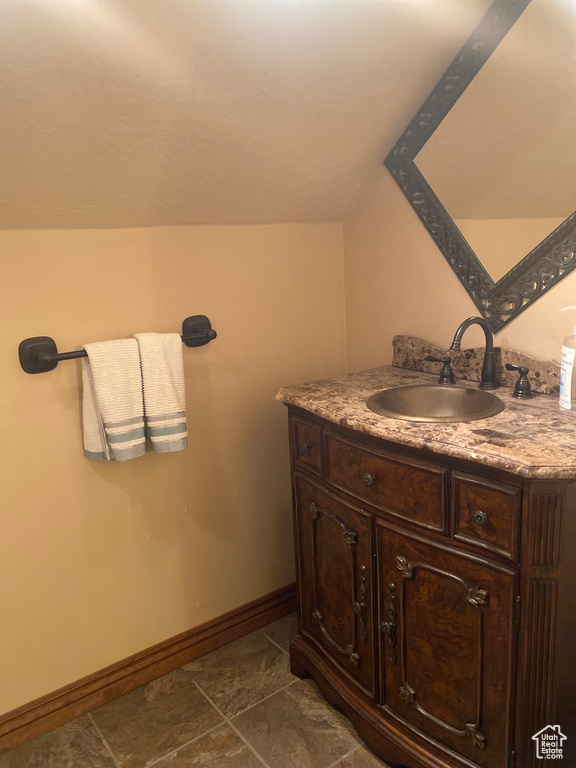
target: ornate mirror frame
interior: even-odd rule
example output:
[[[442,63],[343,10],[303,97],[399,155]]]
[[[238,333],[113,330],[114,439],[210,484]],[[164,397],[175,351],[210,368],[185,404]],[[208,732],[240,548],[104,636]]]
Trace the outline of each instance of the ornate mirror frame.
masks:
[[[501,41],[529,4],[531,0],[495,0],[478,26],[455,58],[383,163],[390,172],[473,301],[494,332],[498,332],[576,267],[576,212],[569,217],[497,282],[492,279],[416,165],[414,159]]]

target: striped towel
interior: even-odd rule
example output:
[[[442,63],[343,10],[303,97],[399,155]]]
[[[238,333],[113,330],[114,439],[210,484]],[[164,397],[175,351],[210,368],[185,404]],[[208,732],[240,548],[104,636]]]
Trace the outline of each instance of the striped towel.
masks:
[[[144,418],[141,371],[138,345],[135,339],[118,340],[88,344],[83,347],[89,357],[82,359],[84,452],[87,458],[98,460],[123,461],[145,454]]]
[[[185,384],[181,336],[177,334],[140,333],[135,335],[140,351],[144,397],[144,405],[146,425],[154,452],[161,453],[183,450],[188,448],[185,406]]]

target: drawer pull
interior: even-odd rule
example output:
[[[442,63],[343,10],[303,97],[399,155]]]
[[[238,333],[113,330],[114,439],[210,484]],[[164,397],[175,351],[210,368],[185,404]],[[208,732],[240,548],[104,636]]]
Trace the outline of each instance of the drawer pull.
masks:
[[[302,456],[309,452],[312,448],[312,445],[304,442],[299,444],[298,449],[299,451],[299,455]]]
[[[366,474],[362,475],[362,480],[366,486],[372,486],[376,480],[375,476],[368,473],[364,473]]]
[[[482,527],[486,526],[488,522],[488,516],[485,512],[481,511],[475,511],[472,515],[473,522]]]

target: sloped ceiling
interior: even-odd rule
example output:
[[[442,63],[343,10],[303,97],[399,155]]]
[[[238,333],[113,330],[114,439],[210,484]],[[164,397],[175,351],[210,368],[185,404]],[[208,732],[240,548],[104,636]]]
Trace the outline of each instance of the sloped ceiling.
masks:
[[[490,4],[488,0],[4,0],[0,5],[0,228],[83,228],[208,223],[250,223],[340,220],[352,206],[362,188],[374,177],[389,149]]]

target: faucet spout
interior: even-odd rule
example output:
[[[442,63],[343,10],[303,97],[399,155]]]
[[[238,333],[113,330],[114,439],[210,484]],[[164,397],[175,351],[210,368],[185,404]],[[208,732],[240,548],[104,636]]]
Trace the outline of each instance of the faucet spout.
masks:
[[[482,317],[476,316],[472,316],[461,323],[455,334],[450,350],[459,351],[461,347],[461,341],[465,332],[471,325],[476,324],[480,326],[483,330],[485,335],[485,352],[481,376],[481,381],[479,387],[483,389],[495,389],[499,386],[496,380],[496,376],[494,356],[493,334],[487,322]]]

